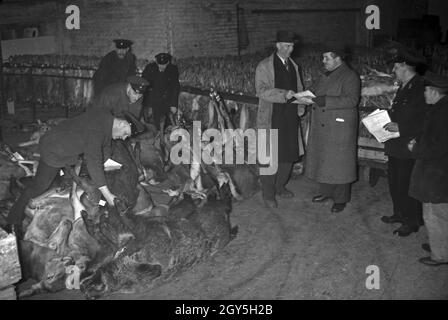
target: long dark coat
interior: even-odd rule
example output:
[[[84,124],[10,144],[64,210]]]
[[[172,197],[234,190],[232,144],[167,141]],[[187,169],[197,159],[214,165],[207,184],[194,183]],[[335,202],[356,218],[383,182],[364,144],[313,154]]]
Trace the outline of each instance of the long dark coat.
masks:
[[[94,91],[95,95],[100,94],[102,90],[111,84],[119,82],[125,82],[128,76],[136,74],[136,59],[135,55],[131,52],[127,52],[124,58],[122,59],[119,58],[115,50],[110,52],[105,56],[102,59],[93,77],[94,87]]]
[[[275,87],[274,56],[277,54],[275,53],[270,56],[259,63],[256,69],[255,78],[255,83],[256,95],[259,99],[259,104],[257,112],[257,129],[272,129],[272,123],[273,107],[274,103],[286,104],[286,94],[288,90]],[[304,88],[297,64],[290,58],[289,62],[296,74],[297,84],[297,91],[303,91]],[[304,147],[300,128],[298,125],[297,130],[298,139],[297,143],[299,147],[298,156],[303,155],[304,153]],[[297,105],[297,115],[303,115],[305,109],[305,105]],[[269,148],[269,143],[267,143],[265,147]],[[267,133],[267,137],[269,137],[269,133]]]
[[[360,77],[344,63],[328,75],[323,75],[312,89],[316,96],[325,96],[325,107],[320,107],[315,104],[312,104],[310,129],[308,138],[305,167],[305,176],[320,183],[337,184],[344,184],[354,182],[357,177],[357,146],[358,114],[357,107],[360,95]]]
[[[170,110],[170,107],[178,108],[178,99],[180,90],[179,75],[177,66],[170,63],[163,72],[160,72],[156,62],[147,64],[141,76],[149,82],[149,86],[143,98],[143,104],[145,108],[152,108],[154,119],[156,124],[159,124],[162,117],[167,115]]]
[[[76,164],[79,155],[84,154],[88,171],[96,187],[104,186],[106,183],[103,166],[104,161],[111,155],[111,143],[112,135],[113,117],[107,110],[99,109],[94,109],[86,112],[76,117],[65,120],[43,135],[40,140],[39,145],[41,160],[51,167],[58,168]]]
[[[138,118],[142,107],[142,97],[134,103],[131,103],[127,94],[128,82],[121,82],[119,83],[115,83],[105,88],[99,95],[95,97],[93,102],[91,106],[93,108],[98,108],[110,110],[113,115],[118,116],[122,116],[122,111],[128,111]]]
[[[448,105],[448,97],[444,97],[433,106],[430,106],[425,118],[423,133],[421,137],[417,139],[417,143],[414,148],[413,153],[417,159],[412,172],[410,186],[409,195],[418,200],[424,203],[448,203]]]

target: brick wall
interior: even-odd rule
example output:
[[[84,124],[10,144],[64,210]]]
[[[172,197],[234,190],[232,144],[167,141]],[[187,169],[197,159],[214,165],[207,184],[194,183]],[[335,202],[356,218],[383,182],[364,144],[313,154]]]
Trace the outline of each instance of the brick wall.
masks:
[[[71,54],[103,55],[114,47],[111,39],[120,37],[132,39],[135,43],[133,50],[139,58],[150,58],[160,51],[172,51],[176,57],[237,55],[237,18],[236,9],[237,1],[227,0],[103,0],[42,1],[34,0],[32,5],[25,5],[18,1],[4,2],[0,7],[0,26],[24,23],[39,25],[42,34],[52,34],[56,36],[60,53]],[[244,19],[250,44],[241,53],[254,52],[272,45],[277,29],[289,29],[299,34],[304,42],[343,42],[348,44],[363,43],[365,38],[364,25],[364,8],[365,0],[341,0],[337,1],[327,0],[316,1],[310,0],[248,0],[239,2],[239,6],[244,9]],[[66,15],[65,8],[67,4],[75,4],[79,6],[81,14],[81,30],[68,30],[64,28]],[[258,9],[343,9],[346,8],[362,8],[359,12],[307,12],[253,13]]]

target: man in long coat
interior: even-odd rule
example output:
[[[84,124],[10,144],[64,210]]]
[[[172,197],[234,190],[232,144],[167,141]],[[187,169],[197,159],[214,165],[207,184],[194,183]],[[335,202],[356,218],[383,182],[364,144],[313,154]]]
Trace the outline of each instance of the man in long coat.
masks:
[[[312,199],[313,202],[323,202],[330,198],[334,201],[331,212],[341,212],[350,200],[351,194],[350,187],[357,177],[357,145],[358,113],[357,107],[360,95],[360,78],[354,71],[349,68],[343,60],[344,47],[334,47],[323,53],[323,62],[326,72],[311,89],[316,96],[311,112],[311,118],[305,163],[305,176],[319,183],[319,194]]]
[[[409,196],[409,189],[411,173],[415,164],[415,156],[408,150],[407,145],[411,140],[420,136],[423,129],[423,120],[428,107],[425,102],[424,94],[425,88],[423,79],[419,75],[416,70],[418,66],[424,63],[424,58],[418,56],[415,52],[403,51],[394,59],[394,66],[393,70],[397,78],[401,83],[400,87],[395,96],[392,107],[389,111],[391,122],[385,125],[385,129],[392,132],[399,132],[400,136],[389,140],[385,142],[385,152],[388,156],[388,174],[389,190],[393,204],[393,216],[384,216],[380,219],[386,223],[403,223],[400,227],[392,232],[401,237],[406,237],[413,233],[418,231],[419,227],[423,225],[422,208],[422,203],[416,199]]]
[[[113,115],[117,116],[121,116],[124,111],[128,111],[138,118],[142,108],[143,95],[148,86],[148,82],[141,77],[135,75],[127,78],[125,82],[120,82],[112,84],[105,88],[99,95],[95,97],[91,108],[101,108],[110,110]]]
[[[257,129],[278,129],[278,171],[272,175],[260,175],[263,199],[266,206],[272,208],[277,208],[276,196],[290,198],[295,195],[285,187],[289,179],[293,163],[305,152],[301,140],[299,114],[304,114],[305,104],[313,102],[306,98],[295,97],[296,93],[304,90],[297,64],[289,57],[294,47],[294,34],[287,31],[278,31],[276,41],[276,52],[258,64],[255,77],[256,94],[259,99],[259,104],[257,116]]]
[[[94,92],[95,96],[100,94],[103,89],[114,83],[121,82],[125,82],[128,77],[136,74],[136,57],[130,50],[132,43],[132,41],[124,39],[116,39],[114,40],[116,48],[104,56],[100,62],[99,66],[93,76],[94,88]]]
[[[148,121],[148,115],[152,113],[155,125],[159,130],[164,127],[168,119],[176,114],[178,107],[178,99],[180,90],[179,73],[177,66],[171,63],[172,56],[167,53],[160,53],[155,56],[155,62],[149,63],[145,68],[141,76],[148,81],[149,87],[144,96],[143,101],[145,121]]]
[[[409,195],[423,203],[423,216],[426,228],[428,232],[429,244],[423,244],[421,248],[430,252],[430,256],[419,259],[421,263],[431,266],[448,265],[448,125],[448,77],[442,76],[427,72],[425,76],[425,101],[430,106],[425,118],[422,136],[412,140],[408,146],[417,159],[412,172],[410,186]]]

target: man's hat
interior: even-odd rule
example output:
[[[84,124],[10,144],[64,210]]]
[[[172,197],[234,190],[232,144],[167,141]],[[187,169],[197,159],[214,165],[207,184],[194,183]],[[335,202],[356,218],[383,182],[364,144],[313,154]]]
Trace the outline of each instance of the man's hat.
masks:
[[[392,58],[391,63],[405,63],[410,66],[416,67],[424,65],[426,65],[426,61],[424,57],[419,55],[419,54],[406,50],[399,50],[396,55]]]
[[[292,32],[291,31],[279,30],[276,35],[276,42],[294,43],[298,42],[297,41],[296,35]]]
[[[125,120],[130,124],[131,130],[131,136],[134,136],[141,133],[145,131],[146,128],[143,123],[140,122],[131,112],[127,111],[124,111],[122,112]]]
[[[325,45],[322,49],[322,53],[326,53],[331,52],[343,59],[347,56],[348,52],[348,48],[349,49],[347,45],[340,43],[336,43],[332,45]]]
[[[171,61],[172,56],[170,54],[166,53],[160,53],[155,56],[155,58],[157,63],[162,65],[166,64]]]
[[[115,42],[116,48],[121,49],[127,48],[131,46],[134,43],[130,40],[122,39],[114,39],[113,42]]]
[[[133,90],[137,92],[142,94],[145,91],[149,84],[149,82],[145,79],[139,76],[134,75],[128,77],[127,80],[130,84]]]
[[[427,71],[424,76],[424,82],[425,86],[430,86],[438,88],[447,89],[448,89],[448,77],[434,73],[430,71]]]

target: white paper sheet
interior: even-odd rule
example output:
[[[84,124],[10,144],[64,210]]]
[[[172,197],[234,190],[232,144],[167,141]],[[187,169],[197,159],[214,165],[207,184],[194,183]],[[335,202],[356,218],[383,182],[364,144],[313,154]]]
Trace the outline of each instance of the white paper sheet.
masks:
[[[104,164],[104,167],[105,171],[109,171],[116,170],[120,169],[122,166],[123,165],[109,158]]]
[[[390,139],[399,137],[401,133],[397,132],[392,132],[388,131],[383,128],[386,123],[392,122],[386,110],[377,109],[371,113],[367,116],[362,119],[363,123],[370,133],[376,138],[378,142],[382,143]]]

